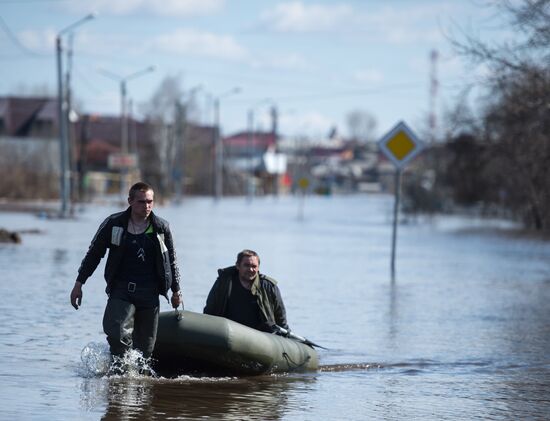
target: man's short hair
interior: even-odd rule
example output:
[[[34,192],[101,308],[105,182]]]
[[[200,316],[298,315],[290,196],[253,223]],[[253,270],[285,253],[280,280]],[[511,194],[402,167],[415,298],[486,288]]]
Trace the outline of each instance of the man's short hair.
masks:
[[[144,182],[137,182],[130,188],[129,193],[129,198],[130,200],[134,199],[136,192],[141,191],[145,193],[149,191],[153,191],[153,188],[148,184]]]
[[[238,253],[236,265],[239,265],[244,257],[253,257],[253,256],[257,257],[258,261],[258,264],[260,264],[260,258],[258,254],[254,251],[247,249],[245,249]]]

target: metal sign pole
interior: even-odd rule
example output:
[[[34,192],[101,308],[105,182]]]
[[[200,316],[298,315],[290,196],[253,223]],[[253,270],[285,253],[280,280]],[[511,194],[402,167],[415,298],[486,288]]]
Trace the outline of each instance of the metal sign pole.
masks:
[[[396,247],[397,231],[398,217],[400,197],[402,172],[398,167],[395,174],[395,196],[393,218],[392,246],[391,253],[391,278],[393,282],[395,279],[395,263]]]
[[[401,186],[402,171],[409,162],[420,153],[423,148],[422,142],[402,120],[388,132],[378,143],[381,151],[396,167],[395,182],[395,198],[391,257],[391,275],[392,283],[395,279],[395,262],[397,229],[399,205]]]

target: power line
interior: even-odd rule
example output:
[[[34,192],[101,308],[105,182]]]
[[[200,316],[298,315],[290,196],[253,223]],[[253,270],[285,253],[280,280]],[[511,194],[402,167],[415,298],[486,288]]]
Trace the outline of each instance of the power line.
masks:
[[[317,99],[319,100],[328,99],[339,97],[364,96],[373,95],[390,92],[400,91],[419,88],[419,83],[401,83],[403,84],[398,84],[382,86],[376,88],[364,89],[353,89],[334,91],[331,92],[326,90],[322,92],[298,94],[294,95],[276,96],[275,94],[269,97],[274,101],[305,101]],[[243,102],[248,103],[252,100],[249,98],[236,99],[231,102],[236,103]]]
[[[71,1],[69,0],[0,0],[0,4],[5,4],[16,3],[20,4],[21,3],[43,3],[58,2],[62,2]]]
[[[21,43],[17,37],[11,30],[2,17],[0,15],[0,26],[14,45],[23,53],[26,55],[37,57],[45,57],[47,54],[40,54],[28,49]]]

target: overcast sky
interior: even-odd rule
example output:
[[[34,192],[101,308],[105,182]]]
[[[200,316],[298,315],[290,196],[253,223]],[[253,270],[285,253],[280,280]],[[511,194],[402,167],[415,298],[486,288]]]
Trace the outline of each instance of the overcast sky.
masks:
[[[439,87],[435,101],[439,121],[445,108],[452,106],[462,89],[482,77],[484,69],[474,67],[454,54],[447,36],[460,36],[460,30],[487,40],[502,40],[511,35],[502,21],[502,17],[488,0],[352,0],[346,1],[202,0],[0,0],[0,95],[10,95],[47,90],[54,95],[57,91],[55,56],[55,34],[91,12],[98,12],[97,18],[78,27],[74,33],[73,92],[86,112],[118,115],[120,108],[119,84],[98,69],[125,77],[154,64],[156,71],[128,81],[128,95],[137,105],[149,100],[166,76],[179,76],[183,91],[201,84],[197,97],[202,113],[200,117],[205,123],[213,119],[208,97],[222,95],[235,87],[241,87],[242,93],[221,98],[221,121],[224,134],[246,129],[247,110],[254,108],[260,124],[267,128],[267,97],[276,104],[280,114],[279,129],[285,135],[305,134],[312,136],[325,135],[334,125],[342,135],[347,133],[346,115],[353,110],[369,111],[377,120],[377,134],[381,136],[400,120],[405,120],[414,130],[423,130],[430,107],[430,51],[438,50],[437,75]]]

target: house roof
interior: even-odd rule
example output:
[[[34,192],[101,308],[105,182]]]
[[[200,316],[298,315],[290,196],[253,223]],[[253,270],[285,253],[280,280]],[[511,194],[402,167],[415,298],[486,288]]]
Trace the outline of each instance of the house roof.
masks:
[[[3,121],[6,134],[12,136],[23,136],[27,135],[32,126],[33,122],[38,119],[51,121],[53,124],[57,124],[57,113],[55,112],[57,101],[54,99],[46,97],[2,97],[0,100],[0,117]]]
[[[50,99],[44,105],[37,114],[37,119],[45,121],[57,121],[58,110],[57,109],[57,101]]]
[[[266,149],[271,146],[275,146],[277,138],[273,132],[253,132],[245,131],[243,132],[239,132],[233,135],[224,138],[223,141],[224,145],[231,147],[247,147],[252,140],[254,147],[262,147]]]

